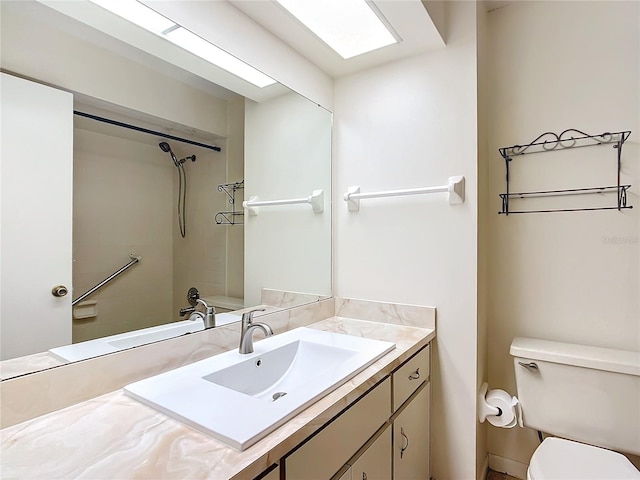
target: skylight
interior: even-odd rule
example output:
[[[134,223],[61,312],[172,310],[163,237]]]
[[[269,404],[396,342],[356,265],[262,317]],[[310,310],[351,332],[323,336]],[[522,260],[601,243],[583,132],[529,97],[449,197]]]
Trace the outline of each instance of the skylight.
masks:
[[[90,1],[115,14],[147,30],[166,39],[177,46],[261,88],[274,84],[276,81],[202,38],[146,6],[136,0],[90,0]]]
[[[345,59],[349,58],[393,44],[400,40],[394,35],[376,12],[373,5],[365,0],[324,0],[320,1],[300,0],[275,0],[280,4],[330,47]]]

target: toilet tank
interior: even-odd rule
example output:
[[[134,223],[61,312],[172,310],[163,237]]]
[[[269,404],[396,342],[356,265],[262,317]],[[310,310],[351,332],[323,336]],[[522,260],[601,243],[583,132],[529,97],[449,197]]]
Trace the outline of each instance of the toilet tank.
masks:
[[[514,361],[518,398],[522,406],[523,420],[525,426],[561,437],[636,455],[640,455],[640,352],[633,352],[519,337],[513,340],[510,351]]]

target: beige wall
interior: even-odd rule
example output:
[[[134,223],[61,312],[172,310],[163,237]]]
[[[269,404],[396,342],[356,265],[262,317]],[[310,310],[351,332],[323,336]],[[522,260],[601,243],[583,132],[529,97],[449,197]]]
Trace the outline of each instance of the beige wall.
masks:
[[[334,123],[334,293],[339,296],[423,305],[434,305],[438,308],[437,337],[433,350],[431,432],[432,477],[439,480],[476,478],[477,421],[475,417],[478,348],[477,319],[477,183],[476,6],[474,2],[449,2],[447,47],[336,80]],[[363,192],[442,185],[453,175],[464,175],[466,179],[466,203],[450,207],[446,195],[438,195],[362,200],[359,212],[349,212],[342,196],[350,185],[359,185]]]
[[[478,316],[477,384],[481,386],[488,376],[488,354],[487,350],[488,342],[487,336],[488,328],[488,293],[490,288],[488,280],[489,268],[489,225],[488,218],[490,214],[489,206],[492,201],[489,197],[489,191],[488,187],[489,177],[487,162],[491,157],[488,148],[488,134],[489,126],[486,120],[489,99],[487,95],[489,70],[488,59],[488,17],[484,2],[478,2],[477,7],[477,68],[478,94],[477,116],[478,120],[478,251],[478,274],[477,290]],[[476,456],[477,479],[483,478],[488,466],[487,423],[478,424],[477,433]]]
[[[639,215],[638,210],[640,114],[639,37],[639,2],[514,2],[509,6],[489,13],[490,84],[488,125],[490,156],[487,160],[490,175],[488,217],[490,222],[489,329],[488,341],[490,386],[517,393],[509,347],[513,337],[522,336],[640,351],[639,264]],[[500,206],[498,194],[505,190],[505,165],[497,150],[500,146],[527,143],[546,131],[560,132],[571,127],[593,134],[607,131],[632,130],[632,136],[623,149],[622,182],[632,184],[628,200],[634,210],[557,213],[497,216]],[[568,188],[616,184],[616,151],[609,146],[513,158],[512,173],[517,188]],[[527,429],[500,430],[489,426],[489,453],[514,461],[521,472],[538,442],[534,431]],[[552,198],[548,206],[566,205],[566,201],[615,204],[615,197],[588,199],[584,197],[574,199]],[[534,200],[519,207],[540,208]]]

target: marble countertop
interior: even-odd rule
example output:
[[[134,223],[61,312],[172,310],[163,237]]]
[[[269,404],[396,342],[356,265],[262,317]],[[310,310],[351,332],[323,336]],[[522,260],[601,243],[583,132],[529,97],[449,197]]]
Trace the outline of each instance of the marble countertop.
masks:
[[[171,479],[176,478],[245,479],[254,478],[327,422],[435,337],[436,330],[334,317],[313,324],[308,327],[394,342],[397,347],[356,376],[315,403],[247,450],[238,451],[163,414],[127,396],[120,390],[26,421],[0,431],[1,464],[0,477],[18,479]],[[211,408],[217,408],[213,401]]]

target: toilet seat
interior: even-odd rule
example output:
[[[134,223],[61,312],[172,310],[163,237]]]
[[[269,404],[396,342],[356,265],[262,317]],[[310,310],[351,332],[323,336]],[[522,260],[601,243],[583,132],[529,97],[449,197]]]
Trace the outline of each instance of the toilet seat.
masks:
[[[545,439],[533,454],[527,474],[528,480],[635,480],[640,479],[640,473],[626,457],[616,452],[593,446],[553,437]]]

